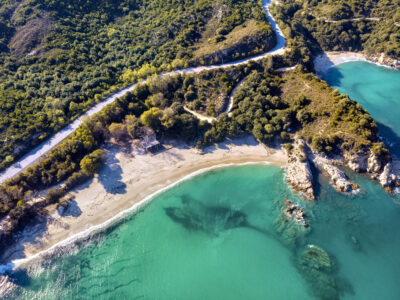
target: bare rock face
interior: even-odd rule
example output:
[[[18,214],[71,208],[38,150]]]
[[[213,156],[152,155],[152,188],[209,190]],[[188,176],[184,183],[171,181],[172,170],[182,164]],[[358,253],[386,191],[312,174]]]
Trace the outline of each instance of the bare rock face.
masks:
[[[315,198],[313,186],[313,177],[311,172],[310,167],[306,154],[304,150],[305,144],[303,140],[297,140],[292,151],[288,155],[288,164],[286,170],[286,178],[287,182],[291,185],[293,189],[304,194],[308,199],[314,200]]]
[[[399,169],[394,167],[394,165],[398,165],[399,163],[400,162],[396,161],[392,164],[393,163],[387,163],[384,167],[382,173],[379,175],[378,180],[381,185],[385,190],[389,192],[393,192],[395,188],[399,187],[400,185],[400,171]]]
[[[349,153],[344,153],[344,158],[348,167],[355,172],[360,173],[366,172],[368,166],[368,162],[369,156],[365,154],[350,155]]]
[[[383,164],[381,159],[374,154],[375,153],[370,152],[369,154],[362,154],[354,155],[350,156],[345,154],[344,159],[345,157],[346,164],[354,171],[360,173],[366,173],[372,179],[378,181],[385,190],[389,192],[393,192],[395,188],[400,186],[400,162],[390,163]]]
[[[349,192],[357,190],[359,187],[358,185],[350,180],[342,170],[335,166],[327,164],[323,164],[323,168],[330,178],[332,183],[335,187],[337,191],[342,192]]]
[[[379,179],[380,184],[384,187],[388,187],[392,185],[394,178],[395,180],[394,175],[392,172],[392,168],[390,163],[386,164],[382,173],[380,174]]]
[[[374,174],[379,173],[382,169],[382,164],[381,160],[374,154],[372,152],[368,159],[368,161],[367,172],[370,173]]]

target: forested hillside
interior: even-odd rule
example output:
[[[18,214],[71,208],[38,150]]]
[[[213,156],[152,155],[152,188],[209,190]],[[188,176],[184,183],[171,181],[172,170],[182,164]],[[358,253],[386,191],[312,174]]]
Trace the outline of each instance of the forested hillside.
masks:
[[[309,56],[313,53],[324,51],[364,51],[369,54],[379,54],[384,53],[393,57],[400,58],[400,0],[342,0],[338,1],[328,0],[282,0],[272,8],[274,16],[278,19],[284,33],[290,39],[289,43],[302,49],[302,53]]]
[[[224,0],[216,2],[207,0],[173,0],[169,1],[151,0],[80,0],[68,1],[34,0],[20,1],[9,0],[0,2],[0,169],[11,163],[28,149],[41,142],[115,89],[153,73],[194,64],[207,63],[201,59],[209,54],[204,46],[211,45],[210,51],[219,50],[243,43],[243,40],[232,40],[231,32],[236,30],[256,40],[264,40],[269,37],[274,37],[261,6],[256,0]],[[245,47],[238,48],[242,53],[231,52],[227,60],[258,53],[273,44],[262,47]]]

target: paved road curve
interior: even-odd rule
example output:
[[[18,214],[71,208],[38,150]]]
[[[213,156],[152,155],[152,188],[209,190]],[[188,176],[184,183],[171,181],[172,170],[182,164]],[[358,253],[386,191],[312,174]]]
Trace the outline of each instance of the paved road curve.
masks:
[[[77,119],[61,130],[45,142],[36,147],[29,152],[13,164],[0,174],[0,183],[14,176],[33,163],[63,140],[80,126],[86,117],[93,115],[118,98],[133,90],[137,85],[145,81],[142,81],[121,90],[112,95],[90,109]],[[244,64],[250,61],[257,61],[271,55],[282,54],[285,52],[285,39],[281,30],[273,17],[270,13],[268,8],[271,4],[271,0],[263,0],[263,6],[273,30],[275,31],[277,38],[277,44],[272,50],[257,56],[219,65],[193,67],[161,74],[161,76],[166,76],[175,74],[190,73],[197,73],[205,70],[209,70],[221,68],[226,68],[239,65]]]

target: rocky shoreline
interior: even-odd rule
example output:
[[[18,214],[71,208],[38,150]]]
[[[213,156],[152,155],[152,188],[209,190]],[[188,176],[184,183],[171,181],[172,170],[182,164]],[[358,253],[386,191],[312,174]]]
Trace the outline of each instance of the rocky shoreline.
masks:
[[[338,167],[346,167],[357,173],[364,174],[373,180],[377,181],[388,193],[393,193],[400,185],[400,168],[394,167],[400,164],[396,161],[389,160],[385,162],[374,153],[371,148],[370,153],[360,152],[356,154],[344,153],[343,156],[338,156],[333,158],[329,158],[325,155],[311,150],[304,140],[298,138],[294,143],[291,149],[287,149],[288,161],[286,168],[286,180],[293,189],[303,195],[308,199],[315,200],[314,185],[314,178],[309,164],[313,164],[317,169],[328,177],[330,182],[337,191],[345,194],[356,193],[359,191],[359,186],[348,178],[348,176]]]
[[[295,141],[292,149],[287,149],[288,163],[286,169],[286,179],[289,184],[295,191],[299,192],[304,195],[307,199],[315,200],[313,185],[313,177],[310,166],[305,149],[305,142],[300,139]]]
[[[400,70],[400,60],[396,58],[389,56],[383,53],[379,54],[368,54],[366,55],[366,59],[371,62],[385,66],[386,66]]]

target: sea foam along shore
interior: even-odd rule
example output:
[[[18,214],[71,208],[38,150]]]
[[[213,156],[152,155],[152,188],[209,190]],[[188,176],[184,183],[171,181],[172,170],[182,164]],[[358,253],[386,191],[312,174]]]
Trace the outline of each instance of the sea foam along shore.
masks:
[[[82,187],[71,193],[75,197],[76,205],[80,213],[79,215],[69,214],[65,216],[60,215],[55,206],[49,207],[50,222],[43,228],[37,228],[38,232],[46,233],[32,239],[32,228],[27,228],[26,232],[30,235],[28,243],[23,232],[21,240],[8,250],[11,263],[0,267],[4,271],[25,266],[31,262],[46,256],[61,252],[70,245],[77,241],[86,239],[95,233],[103,230],[126,216],[131,214],[161,193],[175,186],[183,181],[213,169],[246,164],[268,164],[282,166],[286,164],[287,160],[284,151],[268,148],[256,142],[253,137],[247,136],[222,143],[215,147],[210,147],[206,149],[204,154],[200,154],[193,148],[186,147],[181,143],[175,143],[172,148],[154,155],[150,155],[138,152],[131,154],[121,152],[117,147],[113,147],[108,150],[108,160],[98,176],[89,185]],[[12,259],[22,256],[26,258],[20,259]]]
[[[388,58],[383,55],[379,56],[369,56],[361,52],[334,51],[329,51],[316,57],[314,60],[314,64],[315,70],[317,75],[320,75],[326,71],[330,68],[334,66],[349,62],[358,61],[363,61],[375,64],[384,67],[393,68],[393,65],[399,63],[392,59]],[[388,60],[392,60],[389,64]]]

